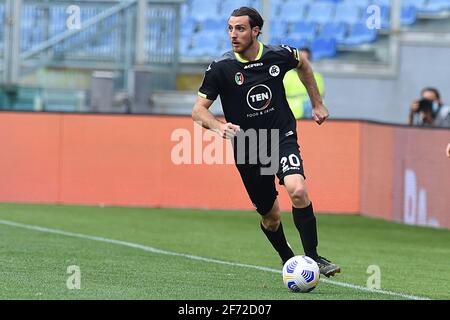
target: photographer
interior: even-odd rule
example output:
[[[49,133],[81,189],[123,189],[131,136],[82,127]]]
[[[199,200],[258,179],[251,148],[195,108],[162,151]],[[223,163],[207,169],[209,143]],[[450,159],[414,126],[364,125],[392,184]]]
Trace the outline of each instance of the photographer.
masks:
[[[445,127],[450,128],[450,106],[447,106],[442,103],[439,91],[434,88],[426,87],[421,92],[421,99],[415,100],[412,102],[409,117],[409,125],[422,126]]]

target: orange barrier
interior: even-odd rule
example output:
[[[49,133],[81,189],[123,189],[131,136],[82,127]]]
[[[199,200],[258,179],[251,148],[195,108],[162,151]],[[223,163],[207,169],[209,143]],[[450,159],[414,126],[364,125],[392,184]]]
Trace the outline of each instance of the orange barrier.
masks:
[[[450,130],[421,130],[416,128],[396,129],[394,157],[395,162],[393,182],[394,186],[392,214],[394,220],[410,224],[437,226],[450,228],[450,158],[445,157],[445,148],[450,141]]]
[[[74,204],[94,204],[161,207],[184,207],[214,209],[253,209],[237,172],[233,164],[206,164],[203,156],[215,146],[215,154],[223,140],[210,132],[195,127],[190,117],[114,115],[89,115],[1,112],[0,117],[0,139],[1,143],[0,166],[0,202],[32,202]],[[449,130],[425,130],[355,121],[329,121],[320,127],[311,121],[298,121],[298,133],[309,191],[317,211],[367,215],[409,223],[435,225],[450,228],[449,214],[450,160],[445,157],[444,149],[450,139]],[[278,186],[282,210],[291,211],[291,205],[283,186]],[[175,164],[173,155],[202,164]],[[182,146],[200,146],[200,153],[191,150],[190,155]]]
[[[61,133],[61,116],[52,114],[45,115],[26,113],[21,114],[7,113],[1,112],[0,118],[0,201],[21,202],[40,202],[51,203],[58,202],[60,189],[60,171],[61,159],[60,155],[61,149],[60,139]]]
[[[392,220],[393,192],[394,164],[395,160],[394,154],[395,150],[395,127],[364,123],[362,126],[361,139],[361,152],[360,156],[361,174],[360,181],[361,185],[360,212],[367,215]]]

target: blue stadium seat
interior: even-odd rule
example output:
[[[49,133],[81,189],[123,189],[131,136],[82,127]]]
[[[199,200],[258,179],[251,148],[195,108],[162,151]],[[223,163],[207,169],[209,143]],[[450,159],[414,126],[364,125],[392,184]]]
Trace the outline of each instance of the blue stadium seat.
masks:
[[[190,16],[195,19],[198,20],[204,20],[210,17],[213,17],[218,16],[219,12],[219,1],[217,0],[192,0],[192,2],[190,10]]]
[[[283,39],[279,38],[277,39],[273,39],[275,40],[270,42],[275,45],[279,45],[282,44],[297,48],[309,47],[310,41],[306,39],[296,35],[292,35],[284,38]]]
[[[390,7],[391,2],[390,1],[392,0],[372,0],[371,4],[372,4],[380,6],[385,6]]]
[[[190,35],[196,31],[197,27],[197,23],[193,18],[189,17],[183,17],[181,23],[181,33],[180,31],[181,36],[188,35]]]
[[[312,41],[311,45],[311,49],[312,55],[316,61],[317,60],[328,58],[332,58],[336,56],[337,54],[337,44],[335,39],[329,39],[317,38]]]
[[[222,52],[220,50],[222,44],[223,38],[219,37],[214,33],[208,32],[200,32],[195,34],[194,34],[191,40],[190,47],[187,52],[188,56],[199,57],[207,57],[211,58],[220,56]]]
[[[328,2],[324,2],[320,1],[322,2],[314,2],[310,5],[308,13],[306,17],[305,21],[309,22],[324,23],[332,21],[332,20],[334,16],[335,9],[335,5],[332,3]]]
[[[350,31],[347,37],[343,40],[338,43],[339,45],[350,46],[358,46],[366,43],[370,43],[376,40],[378,35],[376,29],[368,29],[365,23],[358,23],[350,27]]]
[[[427,0],[429,1],[425,2],[423,7],[419,8],[420,13],[422,13],[430,15],[440,15],[443,11],[447,11],[450,10],[450,0]]]
[[[226,33],[227,31],[227,20],[223,18],[221,19],[209,18],[201,21],[197,21],[199,28],[199,32],[209,32]]]
[[[409,5],[411,6],[406,6],[402,7],[401,20],[401,24],[404,26],[409,26],[413,24],[417,21],[417,10],[415,6]]]
[[[279,17],[282,6],[286,5],[286,3],[282,0],[273,0],[271,1],[270,2],[270,16],[272,20],[273,21],[279,20],[276,18]]]
[[[232,11],[240,7],[245,6],[249,6],[249,5],[248,1],[236,0],[223,0],[219,2],[219,17],[227,18],[231,15]]]
[[[336,24],[341,22],[349,24],[354,24],[361,21],[361,11],[360,7],[346,3],[341,3],[336,6],[336,12],[333,20]]]
[[[420,10],[425,7],[428,0],[403,0],[402,3],[403,6],[413,6],[418,10]]]
[[[342,22],[340,23],[326,23],[320,27],[319,37],[323,39],[334,39],[338,42],[340,42],[344,40],[346,36],[347,30],[347,24]]]
[[[312,22],[297,22],[293,24],[292,25],[290,29],[289,36],[303,38],[309,41],[315,38],[316,34],[317,26],[317,24]]]
[[[380,5],[381,24],[381,28],[384,29],[389,29],[390,27],[390,7],[386,5]]]
[[[341,3],[343,4],[352,6],[356,6],[359,8],[364,10],[365,11],[367,7],[371,5],[373,3],[372,0],[345,0]]]
[[[305,19],[306,8],[307,8],[303,3],[299,2],[288,2],[280,7],[279,16],[278,14],[277,19],[288,22],[295,22],[304,21]]]
[[[288,25],[286,22],[278,20],[274,20],[276,21],[272,21],[271,26],[271,37],[284,37],[287,35],[288,29]]]
[[[286,37],[270,37],[270,39],[269,44],[272,45],[278,45],[282,43],[283,43],[284,39],[286,39]]]
[[[248,6],[249,6],[254,8],[260,12],[261,12],[262,8],[262,1],[258,0],[248,0]],[[273,1],[275,0],[271,0],[271,2]]]
[[[222,33],[224,34],[216,34],[217,42],[217,52],[215,56],[215,57],[219,57],[226,52],[232,50],[230,40],[227,33]]]

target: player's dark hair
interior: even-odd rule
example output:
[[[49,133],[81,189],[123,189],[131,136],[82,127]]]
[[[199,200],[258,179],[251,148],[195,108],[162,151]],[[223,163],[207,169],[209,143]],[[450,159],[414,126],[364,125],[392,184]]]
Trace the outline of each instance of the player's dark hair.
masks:
[[[433,92],[438,100],[440,100],[441,99],[440,94],[440,93],[437,88],[431,87],[426,87],[422,89],[421,94],[422,96],[424,92],[428,91]]]
[[[249,7],[241,7],[239,8],[234,10],[231,14],[231,16],[236,16],[234,17],[243,16],[248,16],[249,18],[250,27],[253,28],[257,26],[262,30],[263,24],[264,24],[264,20],[256,9]]]

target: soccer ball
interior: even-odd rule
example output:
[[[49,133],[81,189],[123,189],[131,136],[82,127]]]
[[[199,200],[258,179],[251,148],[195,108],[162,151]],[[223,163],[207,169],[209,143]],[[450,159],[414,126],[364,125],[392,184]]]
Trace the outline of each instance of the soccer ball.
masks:
[[[319,267],[315,261],[309,257],[303,255],[299,256],[295,256],[291,258],[284,264],[282,272],[284,285],[289,289],[294,292],[309,292],[313,290],[317,285],[319,281],[320,275]]]

